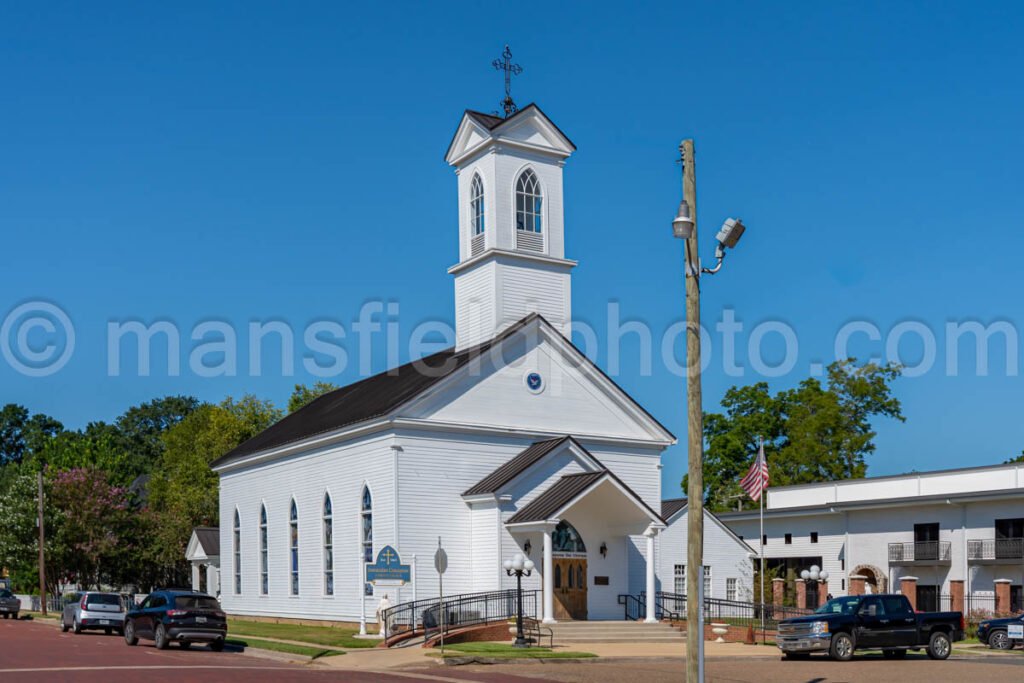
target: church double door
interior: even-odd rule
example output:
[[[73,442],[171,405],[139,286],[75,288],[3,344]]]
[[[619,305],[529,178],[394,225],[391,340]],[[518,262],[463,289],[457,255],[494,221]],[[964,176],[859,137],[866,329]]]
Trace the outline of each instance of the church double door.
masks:
[[[566,558],[555,557],[553,561],[553,574],[555,619],[560,620],[587,620],[587,560],[583,558]]]

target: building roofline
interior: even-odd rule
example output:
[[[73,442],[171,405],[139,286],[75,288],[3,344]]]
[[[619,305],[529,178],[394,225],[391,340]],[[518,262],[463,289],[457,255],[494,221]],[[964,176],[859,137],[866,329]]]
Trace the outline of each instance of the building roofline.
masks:
[[[963,473],[993,470],[1001,468],[1017,468],[1024,467],[1024,463],[1009,462],[989,465],[984,465],[961,468],[952,468],[936,470],[914,471],[898,474],[836,480],[775,487],[768,487],[767,492],[788,491],[858,483],[870,483],[881,481],[918,477],[927,477],[946,474]]]

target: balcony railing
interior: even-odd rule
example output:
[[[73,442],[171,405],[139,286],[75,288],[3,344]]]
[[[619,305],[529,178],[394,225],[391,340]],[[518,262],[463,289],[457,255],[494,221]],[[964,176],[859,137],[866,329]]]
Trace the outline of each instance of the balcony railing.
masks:
[[[923,542],[900,543],[889,543],[888,548],[888,558],[890,564],[942,564],[951,562],[951,543],[947,541],[921,541]]]
[[[986,539],[968,540],[967,545],[968,560],[973,561],[1018,560],[1024,559],[1024,538],[1007,538],[1005,539]]]

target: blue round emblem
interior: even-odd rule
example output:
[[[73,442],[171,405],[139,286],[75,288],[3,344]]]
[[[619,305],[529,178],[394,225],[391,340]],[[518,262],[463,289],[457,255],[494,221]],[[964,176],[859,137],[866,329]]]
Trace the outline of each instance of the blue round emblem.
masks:
[[[536,372],[530,372],[526,378],[527,387],[532,391],[537,392],[541,390],[543,386],[543,381],[541,375]]]

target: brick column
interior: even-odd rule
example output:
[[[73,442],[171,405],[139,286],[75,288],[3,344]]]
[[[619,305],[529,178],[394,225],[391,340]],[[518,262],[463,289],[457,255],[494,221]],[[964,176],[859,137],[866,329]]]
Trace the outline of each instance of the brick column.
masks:
[[[801,579],[796,579],[796,606],[802,609],[807,607],[807,599],[806,590],[807,582]]]
[[[820,581],[818,588],[818,607],[825,605],[827,601],[827,598],[829,585],[827,581]]]
[[[866,577],[861,575],[851,575],[849,578],[849,584],[848,595],[853,596],[864,595],[865,591]]]
[[[781,578],[776,578],[772,580],[772,604],[775,606],[782,606],[784,602],[785,580]]]
[[[950,580],[950,595],[951,599],[950,610],[962,612],[964,611],[964,592],[965,584],[964,580]]]
[[[916,598],[916,591],[918,578],[912,576],[900,577],[900,584],[901,592],[909,601],[913,610],[917,611]]]
[[[996,616],[1005,616],[1010,614],[1010,591],[1011,581],[1008,579],[997,579],[994,581],[995,589],[995,607],[994,609]]]

